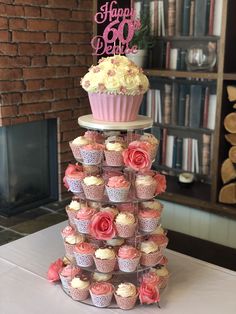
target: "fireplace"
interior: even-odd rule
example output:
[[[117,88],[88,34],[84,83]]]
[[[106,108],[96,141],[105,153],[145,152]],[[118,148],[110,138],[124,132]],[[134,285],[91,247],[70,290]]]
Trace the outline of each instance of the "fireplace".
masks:
[[[50,119],[46,120],[0,127],[0,214],[10,216],[31,208],[33,208],[54,200],[58,200],[58,177],[57,144],[57,119]]]

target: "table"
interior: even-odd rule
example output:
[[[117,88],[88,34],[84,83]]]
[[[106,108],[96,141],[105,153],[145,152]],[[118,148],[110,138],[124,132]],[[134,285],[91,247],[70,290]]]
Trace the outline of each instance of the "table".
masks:
[[[60,232],[66,224],[65,222],[59,224],[43,230],[0,247],[0,314],[63,314],[67,313],[71,314],[78,313],[82,314],[89,313],[121,313],[122,311],[118,309],[100,309],[87,306],[74,301],[63,292],[59,284],[52,284],[47,281],[46,274],[48,267],[51,262],[64,255],[64,250]],[[236,299],[235,295],[236,287],[236,272],[231,271],[175,252],[170,250],[166,250],[166,255],[169,260],[169,268],[171,275],[168,287],[161,293],[161,310],[154,305],[150,306],[139,306],[128,312],[140,314],[144,311],[148,314],[156,313],[157,311],[161,314],[236,314]]]

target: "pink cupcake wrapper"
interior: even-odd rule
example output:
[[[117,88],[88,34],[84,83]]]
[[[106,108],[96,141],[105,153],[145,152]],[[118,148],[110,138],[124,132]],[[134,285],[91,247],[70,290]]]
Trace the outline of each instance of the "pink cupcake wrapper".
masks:
[[[88,150],[81,148],[80,147],[80,151],[82,158],[83,162],[87,165],[96,165],[101,164],[101,163],[103,159],[103,151],[101,150]]]
[[[159,261],[162,257],[162,252],[160,251],[156,251],[158,252],[155,252],[147,254],[145,253],[141,253],[141,255],[140,264],[144,266],[149,266],[147,267],[152,266],[150,267],[157,265]]]
[[[82,181],[82,185],[85,196],[87,199],[92,200],[100,201],[102,200],[104,196],[104,192],[105,186],[104,184],[100,185],[93,185],[89,186],[85,185]]]
[[[155,196],[156,188],[156,184],[149,185],[147,186],[139,184],[137,185],[135,185],[135,187],[137,198],[142,199],[147,199],[145,200],[151,199]]]
[[[86,220],[74,218],[74,222],[76,226],[77,231],[80,233],[84,234],[88,234],[89,232],[89,228],[90,220]]]
[[[124,272],[133,272],[137,269],[138,263],[139,265],[140,255],[139,257],[132,259],[125,259],[118,257],[118,261],[119,269]]]
[[[117,295],[118,294],[114,294],[117,304],[119,307],[120,308],[124,310],[128,310],[134,308],[135,304],[137,300],[138,294],[137,294],[134,296],[129,297],[125,298]]]
[[[94,265],[94,261],[93,256],[92,254],[83,254],[76,252],[74,252],[74,256],[76,261],[76,264],[81,267],[90,267]]]
[[[97,295],[93,294],[90,290],[91,300],[92,298],[92,303],[97,307],[106,307],[110,305],[113,295],[113,292],[109,294],[105,295]]]
[[[65,277],[60,274],[59,275],[62,285],[63,289],[67,291],[69,291],[69,284],[72,278],[70,277]]]
[[[122,151],[109,151],[105,150],[104,153],[105,153],[105,157],[107,165],[107,166],[111,166],[118,167],[124,165],[123,157],[122,155]]]
[[[77,212],[72,210],[69,210],[67,206],[66,209],[66,211],[68,218],[70,226],[74,227],[75,225],[74,221],[74,217],[76,217]]]
[[[106,186],[106,190],[109,200],[113,202],[125,202],[127,200],[130,188],[131,187],[123,188],[114,188]]]
[[[74,157],[77,161],[80,161],[82,158],[80,151],[80,146],[76,144],[74,144],[71,142],[69,142],[70,147]]]
[[[74,288],[69,285],[69,291],[71,296],[73,300],[79,301],[83,301],[87,299],[88,299],[89,295],[89,290],[88,288],[82,289]]]
[[[159,217],[151,218],[144,218],[139,216],[138,218],[139,224],[139,230],[146,232],[153,232],[157,227],[159,221]]]
[[[74,256],[74,252],[75,244],[69,244],[65,242],[64,243],[64,244],[66,255],[73,257]]]
[[[94,256],[93,256],[96,267],[97,270],[103,273],[109,273],[113,271],[114,271],[116,264],[116,260],[117,262],[116,258],[108,260],[105,260],[99,259]]]
[[[116,223],[115,224],[117,232],[117,235],[123,238],[129,238],[134,236],[137,226],[137,223],[130,225],[123,225]]]
[[[138,112],[144,95],[137,95],[133,96],[129,95],[116,95],[101,93],[88,93],[91,108],[94,119],[106,121],[111,121],[122,122],[133,121],[137,119]]]
[[[69,188],[68,190],[75,194],[83,192],[83,191],[81,183],[82,179],[72,178],[71,178],[67,176],[66,179],[67,185],[68,183]]]

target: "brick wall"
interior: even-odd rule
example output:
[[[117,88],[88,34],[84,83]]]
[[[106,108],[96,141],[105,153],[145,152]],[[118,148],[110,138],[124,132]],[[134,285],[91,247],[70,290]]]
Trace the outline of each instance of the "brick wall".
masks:
[[[92,0],[1,0],[0,6],[0,126],[10,125],[32,121],[53,118],[58,118],[59,184],[60,195],[65,195],[61,183],[61,178],[67,163],[73,159],[69,146],[68,141],[79,135],[81,131],[78,126],[77,121],[78,116],[89,113],[87,96],[80,86],[80,79],[86,72],[88,67],[92,62],[90,41],[92,34]]]

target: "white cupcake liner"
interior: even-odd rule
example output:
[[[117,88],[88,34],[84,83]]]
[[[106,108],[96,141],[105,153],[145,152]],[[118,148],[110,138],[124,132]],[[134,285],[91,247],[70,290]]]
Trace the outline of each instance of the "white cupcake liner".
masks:
[[[92,220],[87,220],[74,218],[74,222],[77,230],[79,233],[85,234],[89,234],[89,229],[90,221]]]
[[[118,263],[120,271],[127,272],[134,272],[137,268],[139,263],[140,257],[139,255],[139,257],[132,259],[126,259],[118,257]]]
[[[94,265],[93,255],[91,254],[83,254],[76,252],[74,252],[74,256],[76,261],[76,264],[81,267],[90,267]]]

